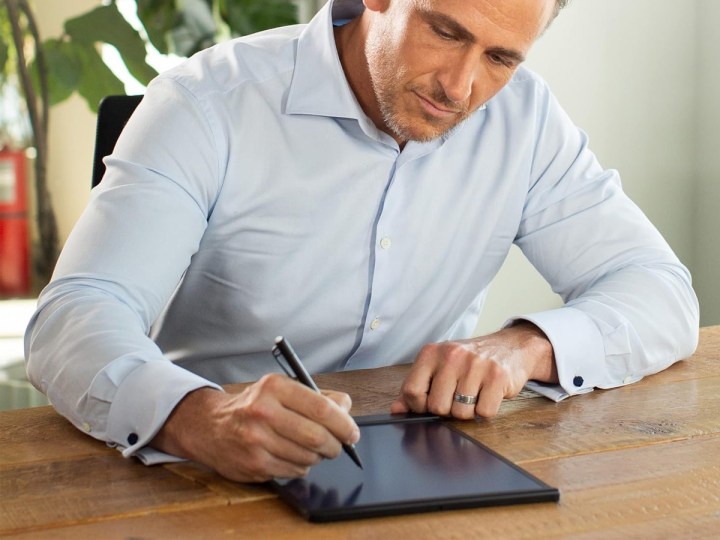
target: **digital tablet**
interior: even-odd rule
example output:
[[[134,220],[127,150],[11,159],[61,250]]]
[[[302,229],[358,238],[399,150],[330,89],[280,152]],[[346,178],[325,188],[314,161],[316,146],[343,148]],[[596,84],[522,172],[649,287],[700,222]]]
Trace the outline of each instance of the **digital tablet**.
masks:
[[[554,501],[559,501],[559,490],[546,484],[437,417],[396,415],[356,417],[362,436],[356,448],[365,468],[361,469],[344,453],[332,460],[325,460],[313,467],[304,479],[275,479],[270,483],[282,499],[311,521],[330,521],[408,513],[485,506]]]

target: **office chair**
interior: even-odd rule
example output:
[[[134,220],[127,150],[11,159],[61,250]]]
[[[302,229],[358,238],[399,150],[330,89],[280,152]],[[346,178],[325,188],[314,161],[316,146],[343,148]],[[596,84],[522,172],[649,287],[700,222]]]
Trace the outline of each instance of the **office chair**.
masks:
[[[97,186],[105,173],[105,166],[102,160],[106,156],[112,153],[116,142],[126,123],[142,99],[142,95],[115,95],[106,97],[101,101],[98,111],[91,188]]]

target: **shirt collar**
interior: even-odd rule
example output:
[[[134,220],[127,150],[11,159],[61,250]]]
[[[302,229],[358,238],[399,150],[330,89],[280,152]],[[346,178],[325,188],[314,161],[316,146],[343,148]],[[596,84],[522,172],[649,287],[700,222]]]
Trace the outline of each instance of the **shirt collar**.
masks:
[[[337,51],[333,29],[333,21],[344,21],[354,18],[364,11],[363,0],[330,0],[309,23],[299,37],[295,66],[286,104],[286,114],[305,114],[362,120],[366,118],[346,79]]]
[[[338,55],[333,29],[335,23],[343,23],[360,15],[365,9],[362,0],[329,0],[310,22],[299,36],[295,66],[286,104],[285,113],[290,114],[302,114],[354,119],[359,121],[367,131],[375,133],[376,138],[383,137],[362,109],[348,83]],[[434,141],[427,143],[413,143],[432,148],[437,147],[462,130],[466,122],[462,122]],[[484,110],[487,106],[483,104],[477,112]]]

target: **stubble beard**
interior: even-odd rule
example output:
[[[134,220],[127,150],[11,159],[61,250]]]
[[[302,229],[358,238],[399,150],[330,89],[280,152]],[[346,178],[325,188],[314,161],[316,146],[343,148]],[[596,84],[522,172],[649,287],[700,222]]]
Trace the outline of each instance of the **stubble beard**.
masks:
[[[448,99],[441,87],[429,89],[417,83],[402,83],[408,70],[404,67],[396,65],[388,60],[388,55],[384,54],[381,46],[368,43],[366,52],[371,83],[385,127],[399,140],[426,143],[441,137],[468,118],[470,113],[467,106],[459,106]],[[421,117],[417,121],[402,112],[402,95],[415,93],[431,99],[436,103],[451,110],[458,110],[457,120],[449,124],[420,111]]]

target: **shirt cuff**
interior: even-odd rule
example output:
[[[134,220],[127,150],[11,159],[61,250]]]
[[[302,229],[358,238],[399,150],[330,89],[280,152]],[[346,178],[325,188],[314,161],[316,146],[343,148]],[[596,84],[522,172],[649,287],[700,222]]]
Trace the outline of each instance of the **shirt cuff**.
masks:
[[[107,433],[111,446],[117,447],[125,457],[136,456],[147,465],[182,460],[177,457],[154,449],[147,446],[164,424],[172,411],[182,398],[190,392],[203,387],[210,387],[222,391],[221,387],[168,361],[149,361],[134,369],[119,386],[112,402],[108,418]]]
[[[591,392],[597,386],[606,386],[608,377],[605,361],[604,343],[601,333],[590,317],[582,311],[569,307],[560,308],[516,317],[506,322],[504,328],[519,320],[525,320],[534,324],[542,330],[552,344],[560,385],[549,385],[532,381],[528,384],[529,388],[555,401],[559,401],[569,396]]]

